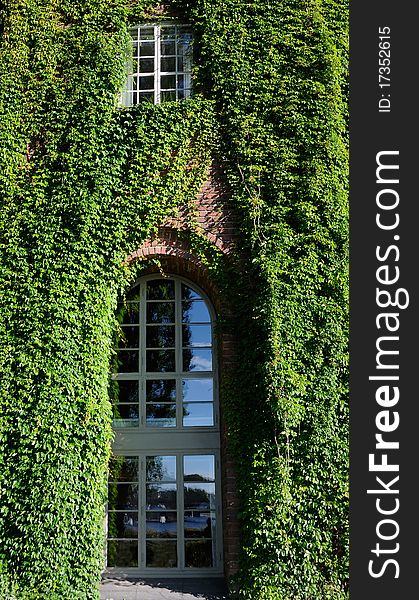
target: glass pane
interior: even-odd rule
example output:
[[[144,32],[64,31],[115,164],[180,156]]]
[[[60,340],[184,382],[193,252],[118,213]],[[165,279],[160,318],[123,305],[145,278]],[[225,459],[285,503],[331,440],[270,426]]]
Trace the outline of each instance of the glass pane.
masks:
[[[153,73],[154,71],[154,59],[146,58],[144,58],[140,60],[139,67],[139,72],[142,73]]]
[[[176,89],[176,76],[174,75],[165,75],[161,76],[161,88],[162,90],[169,89]]]
[[[146,383],[146,398],[147,402],[169,402],[176,399],[176,380],[172,379],[168,379],[166,380],[148,380]]]
[[[187,372],[198,371],[212,371],[212,351],[209,349],[192,349],[183,350],[183,371]]]
[[[183,400],[186,402],[209,401],[213,401],[213,379],[182,379],[182,386]]]
[[[146,456],[146,477],[148,482],[159,481],[176,481],[176,456]]]
[[[117,318],[118,322],[122,324],[124,323],[129,324],[134,323],[139,324],[139,303],[129,303],[125,305],[119,303],[118,307]]]
[[[131,302],[139,302],[141,298],[140,297],[140,286],[137,284],[126,293],[126,299],[128,303]]]
[[[184,481],[207,482],[213,482],[215,479],[215,460],[213,455],[193,455],[189,456],[184,456]]]
[[[161,55],[175,55],[176,53],[175,41],[162,41],[161,44]]]
[[[213,561],[212,540],[189,540],[185,542],[185,567],[196,567],[200,568],[213,566]]]
[[[112,380],[110,386],[110,395],[112,400],[115,404],[120,403],[134,403],[138,402],[139,398],[139,385],[138,381]]]
[[[138,427],[139,423],[139,404],[126,404],[114,407],[113,416],[113,428]]]
[[[176,70],[176,60],[173,56],[173,58],[161,58],[161,72],[175,72]],[[173,85],[169,87],[175,87],[175,85]]]
[[[139,50],[140,50],[140,56],[143,57],[154,57],[155,53],[155,49],[154,42],[141,42]]]
[[[215,512],[203,511],[186,511],[184,517],[184,532],[185,538],[212,538],[215,527]]]
[[[132,43],[132,56],[134,60],[138,58],[138,42],[135,38]],[[135,36],[136,38],[136,33]]]
[[[177,513],[175,512],[155,511],[157,512],[146,512],[146,538],[177,538]]]
[[[138,457],[129,457],[115,455],[111,457],[109,465],[109,482],[118,481],[122,482],[125,481],[134,482],[138,481],[138,472],[139,464]]]
[[[184,86],[184,76],[182,75],[178,75],[177,78],[177,87],[179,90],[183,90]]]
[[[118,372],[120,373],[139,372],[139,350],[118,350],[117,364]]]
[[[162,26],[161,29],[161,38],[163,39],[174,38],[176,34],[176,30],[175,26]]]
[[[132,326],[128,327],[124,326],[121,331],[121,336],[119,340],[119,348],[139,348],[139,326]]]
[[[175,326],[152,326],[147,326],[146,335],[146,344],[147,348],[166,348],[175,346]]]
[[[182,56],[178,56],[177,67],[177,71],[179,72],[183,72],[184,66],[184,61]],[[178,81],[178,86],[180,85],[180,81]],[[183,84],[183,82],[181,83]],[[181,86],[183,87],[183,85]]]
[[[170,540],[156,540],[146,542],[146,567],[165,568],[173,568],[177,566],[177,542]]]
[[[139,82],[139,89],[142,90],[150,90],[154,88],[154,77],[152,76],[141,76],[138,78]]]
[[[152,26],[141,26],[139,29],[140,39],[143,40],[153,40],[154,38],[154,27]]]
[[[196,510],[201,511],[210,510],[215,510],[215,483],[186,483],[184,486],[184,504],[185,510]]]
[[[178,90],[178,99],[180,100],[184,100],[190,98],[191,94],[191,90],[190,89],[186,89],[184,90]]]
[[[146,368],[147,372],[171,372],[175,371],[175,350],[146,350]]]
[[[167,509],[176,510],[176,484],[153,484],[146,484],[146,510],[163,510]]]
[[[112,567],[138,567],[138,541],[128,541],[108,540],[107,557],[107,566]]]
[[[211,322],[211,320],[209,312],[205,302],[202,300],[195,300],[193,301],[184,301],[182,304],[182,322],[187,323],[196,323],[198,322],[207,323]]]
[[[146,427],[176,427],[176,404],[148,404],[146,407]]]
[[[138,95],[138,101],[141,102],[145,102],[154,103],[154,93],[152,92],[143,92]]]
[[[176,101],[176,92],[174,91],[164,91],[162,92],[161,93],[161,101],[163,102]]]
[[[177,39],[177,48],[178,54],[183,55],[191,54],[192,50],[192,35],[189,33],[184,33],[180,35],[179,35]]]
[[[195,291],[191,288],[183,284],[182,285],[182,299],[185,300],[202,299],[202,297]]]
[[[108,512],[108,537],[113,538],[137,538],[138,534],[138,512]]]
[[[138,484],[110,483],[108,487],[108,504],[109,510],[127,510],[138,509]]]
[[[175,298],[175,286],[173,280],[163,280],[160,279],[147,282],[147,300],[169,300]]]
[[[147,305],[147,323],[175,323],[175,302],[162,302],[158,303],[150,302]]]
[[[182,346],[193,346],[198,347],[207,346],[211,346],[212,342],[212,333],[210,324],[203,325],[183,325],[182,329],[183,333]]]
[[[213,403],[191,403],[189,404],[183,404],[183,425],[192,427],[197,426],[214,426],[213,409]]]

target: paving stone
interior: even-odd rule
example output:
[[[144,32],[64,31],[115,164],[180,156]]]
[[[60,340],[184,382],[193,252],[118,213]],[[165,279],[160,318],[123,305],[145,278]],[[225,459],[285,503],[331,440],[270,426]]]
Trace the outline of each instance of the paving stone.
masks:
[[[168,580],[164,579],[156,580],[128,580],[106,579],[102,582],[101,589],[101,600],[228,600],[228,595],[223,580],[215,579],[205,579],[174,579]]]

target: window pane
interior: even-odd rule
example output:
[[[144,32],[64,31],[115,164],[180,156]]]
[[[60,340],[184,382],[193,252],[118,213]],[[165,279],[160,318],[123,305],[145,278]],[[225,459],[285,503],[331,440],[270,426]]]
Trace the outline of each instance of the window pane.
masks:
[[[173,41],[162,41],[161,44],[161,55],[165,56],[166,55],[175,55],[176,53],[176,49],[175,42]]]
[[[138,402],[139,396],[139,385],[138,381],[112,380],[111,385],[111,396],[112,400],[116,403],[133,403]]]
[[[140,60],[139,67],[139,72],[142,73],[153,73],[154,71],[154,59],[147,58],[143,58]]]
[[[146,510],[163,510],[167,509],[176,510],[176,484],[153,484],[146,484]]]
[[[110,458],[109,475],[109,482],[116,482],[117,481],[122,482],[126,481],[133,482],[138,481],[138,470],[139,466],[138,457],[130,457],[115,455]]]
[[[147,372],[175,372],[175,350],[146,350],[146,368]]]
[[[154,103],[154,93],[145,92],[138,94],[138,101],[141,102],[149,102]]]
[[[139,404],[121,404],[115,407],[114,406],[113,417],[113,428],[138,427],[139,423]]]
[[[205,511],[185,511],[184,518],[184,532],[185,538],[207,538],[211,539],[213,536],[213,531],[215,528],[215,512]]]
[[[196,510],[200,511],[205,510],[215,510],[215,483],[188,483],[184,485],[184,504],[185,510]]]
[[[146,512],[146,538],[177,538],[177,512],[155,511],[157,512]]]
[[[194,349],[192,348],[187,350],[183,350],[183,371],[187,372],[208,371],[212,371],[212,353],[210,349]]]
[[[161,88],[162,90],[171,89],[176,89],[176,76],[174,75],[163,75],[161,78]]]
[[[166,348],[175,346],[175,330],[174,326],[156,326],[147,326],[146,337],[146,346],[149,348]]]
[[[176,427],[176,404],[148,404],[146,407],[146,427]]]
[[[161,61],[161,71],[164,72],[175,72],[176,70],[176,59],[174,58],[162,58]],[[171,87],[175,87],[174,83]],[[161,85],[163,86],[161,87],[167,87],[165,86]]]
[[[117,317],[118,322],[122,324],[128,324],[139,323],[139,304],[135,303],[129,303],[125,305],[119,304],[118,308]]]
[[[213,561],[212,540],[189,540],[185,542],[185,567],[209,567],[213,566]]]
[[[166,380],[148,380],[146,383],[146,398],[147,402],[169,402],[176,399],[176,380],[172,379],[168,379]]]
[[[155,49],[154,42],[141,42],[139,50],[140,50],[140,56],[143,57],[154,57],[155,53]]]
[[[175,298],[175,286],[173,280],[162,280],[158,279],[147,282],[147,300],[170,300]]]
[[[171,38],[174,39],[176,34],[176,30],[175,26],[162,26],[161,29],[161,38],[163,39],[167,39]]]
[[[213,455],[191,455],[187,456],[184,456],[184,481],[211,482],[215,481],[215,460]]]
[[[184,284],[182,284],[182,300],[188,300],[201,299],[202,301],[202,297],[196,291],[189,287]]]
[[[191,90],[190,89],[186,89],[184,90],[178,90],[178,99],[180,100],[184,100],[190,98],[191,94]]]
[[[138,541],[128,541],[108,540],[107,557],[107,565],[110,567],[138,567]]]
[[[108,493],[108,502],[109,510],[127,510],[138,509],[138,484],[128,484],[120,483],[122,484],[110,483]]]
[[[183,398],[184,402],[211,401],[213,401],[213,379],[182,379],[182,388]]]
[[[120,350],[118,353],[117,363],[118,367],[118,372],[122,373],[139,372],[139,351],[129,350]]]
[[[127,327],[123,326],[121,330],[121,335],[119,341],[119,348],[139,348],[139,326],[133,326]]]
[[[173,568],[177,566],[177,542],[173,540],[156,540],[146,542],[146,567],[165,568]]]
[[[147,302],[147,323],[175,323],[175,302]]]
[[[108,538],[138,538],[138,512],[108,512]]]
[[[154,38],[154,27],[152,26],[141,26],[139,29],[140,40],[153,40]]]
[[[200,322],[207,323],[211,322],[211,320],[209,312],[205,302],[202,300],[194,300],[192,301],[184,301],[182,304],[182,321],[186,323],[193,323]]]
[[[162,92],[161,93],[161,101],[163,102],[176,101],[176,92],[174,91],[164,91]]]
[[[178,56],[177,65],[177,71],[179,72],[183,72],[184,68],[184,61],[182,56]],[[183,88],[183,81],[179,80],[178,81],[178,87],[179,87],[182,85]]]
[[[211,346],[212,340],[212,333],[210,324],[203,325],[183,325],[183,333],[182,346],[193,346],[197,347],[204,346]]]
[[[176,481],[176,456],[147,456],[146,461],[146,478],[148,482],[159,481]]]
[[[213,403],[191,403],[189,404],[183,404],[183,425],[191,427],[198,426],[214,426],[213,409]]]
[[[152,76],[141,76],[137,79],[139,79],[139,89],[142,90],[150,90],[154,88],[154,77]]]

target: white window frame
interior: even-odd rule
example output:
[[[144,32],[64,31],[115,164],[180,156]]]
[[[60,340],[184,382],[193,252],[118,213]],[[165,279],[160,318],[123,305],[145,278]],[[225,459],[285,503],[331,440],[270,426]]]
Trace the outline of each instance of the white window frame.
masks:
[[[121,105],[128,107],[139,103],[140,96],[147,94],[146,89],[141,93],[139,90],[139,81],[141,77],[153,78],[154,83],[153,90],[150,89],[150,93],[154,91],[153,103],[156,104],[162,103],[162,92],[169,91],[175,92],[175,100],[177,101],[189,98],[192,92],[192,46],[193,40],[192,31],[190,25],[170,22],[164,22],[156,24],[141,24],[130,29],[131,36],[133,47],[136,43],[139,57],[139,50],[141,30],[147,28],[153,30],[153,40],[148,40],[154,42],[154,56],[150,56],[154,61],[154,72],[141,72],[139,68],[134,73],[134,60],[132,57],[129,63],[127,80],[121,98]],[[161,52],[162,30],[165,27],[173,27],[175,30],[174,38],[175,44],[175,55],[167,55],[168,58],[175,58],[175,71],[161,71],[161,62],[162,56]],[[191,43],[189,57],[186,53],[183,57],[184,59],[183,71],[179,69],[178,35],[183,31],[191,34]],[[175,76],[176,88],[162,89],[161,84],[161,77],[166,75]],[[183,89],[179,85],[179,77],[182,76],[184,81]],[[186,93],[184,98],[179,98],[181,89]],[[137,101],[133,102],[135,94],[137,97]],[[134,89],[134,83],[136,79],[136,89]],[[140,58],[137,58],[139,64],[141,64]]]
[[[118,455],[139,457],[140,471],[139,508],[138,567],[107,567],[104,575],[117,576],[172,578],[179,577],[219,577],[223,575],[223,542],[221,484],[220,439],[218,389],[217,347],[215,343],[214,326],[216,314],[206,294],[196,285],[183,277],[170,275],[166,278],[175,281],[176,339],[176,373],[145,372],[145,341],[142,347],[140,360],[144,360],[139,373],[115,374],[114,378],[118,380],[137,379],[145,383],[146,379],[173,379],[175,375],[181,378],[213,378],[214,394],[213,398],[214,426],[183,427],[181,419],[182,411],[182,399],[177,396],[176,427],[163,428],[145,427],[145,390],[140,391],[140,427],[114,428],[113,454]],[[178,529],[177,546],[178,566],[174,568],[153,568],[145,566],[145,456],[172,455],[176,456],[177,466],[176,472]],[[209,568],[185,567],[183,488],[183,459],[184,455],[215,455],[215,511],[216,515],[214,561],[214,565]],[[180,366],[182,358],[181,324],[181,287],[183,283],[198,293],[205,302],[210,314],[212,335],[212,371],[182,372]],[[133,286],[140,285],[140,308],[143,312],[140,318],[140,338],[145,340],[146,282],[155,279],[165,279],[159,273],[140,278]],[[179,384],[177,390],[179,394]]]

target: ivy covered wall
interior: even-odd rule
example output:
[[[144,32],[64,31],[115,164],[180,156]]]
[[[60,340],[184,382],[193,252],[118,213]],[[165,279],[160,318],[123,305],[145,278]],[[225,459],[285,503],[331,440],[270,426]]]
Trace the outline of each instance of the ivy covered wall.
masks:
[[[195,27],[196,98],[185,102],[117,109],[117,95],[123,84],[128,41],[127,24],[162,18],[165,10],[146,0],[128,5],[121,0],[8,0],[2,5],[0,65],[1,310],[0,547],[0,599],[96,599],[103,560],[103,513],[107,465],[112,435],[108,389],[116,299],[141,267],[130,269],[123,262],[178,206],[187,204],[200,189],[212,157],[221,159],[232,189],[231,202],[241,221],[242,254],[231,277],[221,272],[219,255],[200,235],[191,235],[192,246],[234,303],[241,367],[223,393],[222,402],[238,467],[243,552],[238,580],[242,598],[254,600],[315,600],[347,597],[347,406],[346,402],[347,336],[347,144],[346,140],[347,6],[342,0],[172,0],[168,8]]]

